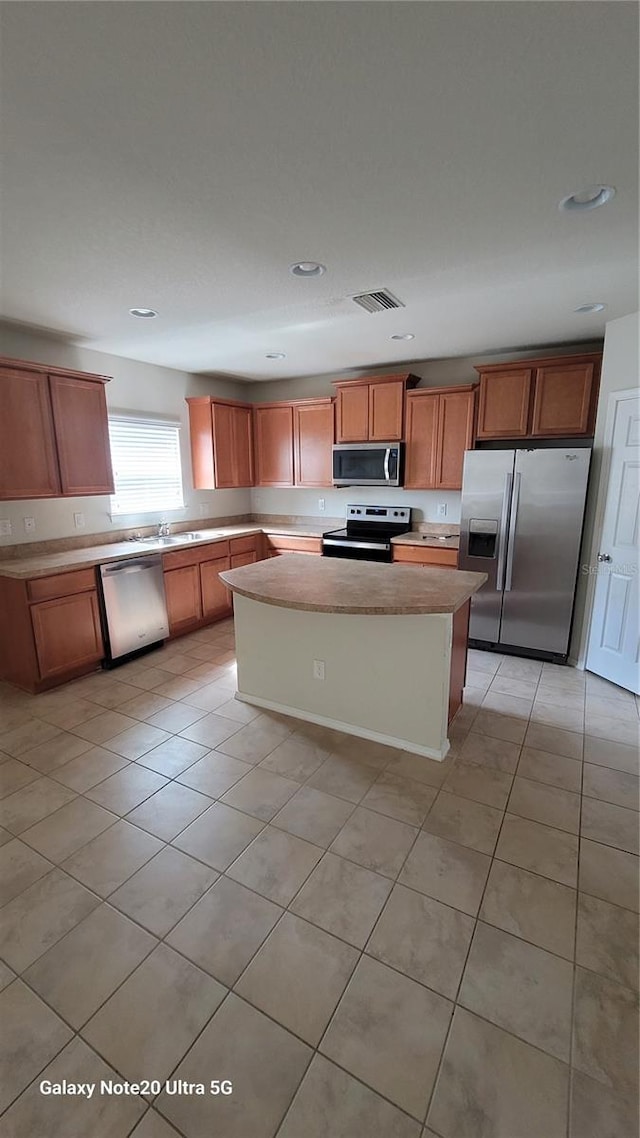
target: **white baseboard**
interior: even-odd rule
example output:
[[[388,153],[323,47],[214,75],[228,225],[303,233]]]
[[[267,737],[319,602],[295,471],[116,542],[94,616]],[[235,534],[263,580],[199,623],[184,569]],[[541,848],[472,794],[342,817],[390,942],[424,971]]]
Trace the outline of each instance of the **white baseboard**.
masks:
[[[389,736],[358,726],[294,708],[247,693],[237,691],[234,698],[240,701],[298,719],[343,732],[347,734],[362,738],[438,761],[443,761],[449,750],[448,739],[440,753],[435,748],[423,747],[407,740]]]

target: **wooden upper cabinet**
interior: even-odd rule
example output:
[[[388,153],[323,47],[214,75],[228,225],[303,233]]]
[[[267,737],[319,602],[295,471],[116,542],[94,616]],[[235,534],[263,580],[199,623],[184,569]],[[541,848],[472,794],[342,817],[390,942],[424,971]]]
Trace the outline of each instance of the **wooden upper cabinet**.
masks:
[[[525,437],[539,438],[589,436],[593,434],[597,404],[601,359],[601,352],[536,359],[476,368],[480,376],[480,388],[477,439],[513,439]]]
[[[408,489],[436,488],[441,489],[461,489],[464,454],[474,443],[475,387],[469,384],[461,387],[440,389],[421,389],[406,393],[406,450],[404,487]]]
[[[406,411],[406,446],[404,487],[410,489],[432,488],[435,484],[435,471],[437,447],[438,395],[420,391],[408,393]]]
[[[404,383],[400,382],[390,383],[373,383],[368,387],[369,435],[369,441],[400,441],[403,437]]]
[[[213,489],[247,487],[253,485],[253,448],[251,406],[233,401],[217,400],[211,397],[192,397],[187,399],[189,409],[190,443],[194,489]]]
[[[420,382],[416,376],[404,374],[365,378],[349,381],[335,381],[337,400],[336,441],[340,443],[374,441],[400,441],[403,437],[405,391]]]
[[[331,398],[317,403],[303,404],[295,404],[293,409],[295,476],[296,486],[323,487],[332,485],[332,448],[334,436],[334,407]]]
[[[0,359],[0,425],[2,432],[0,451],[0,500],[106,494],[113,492],[105,385],[107,378],[29,363]]]
[[[62,488],[63,494],[71,496],[114,493],[109,440],[107,409],[104,386],[102,382],[81,379],[71,376],[51,375],[49,380]]]
[[[536,369],[531,429],[531,434],[538,436],[563,436],[586,435],[593,429],[595,414],[594,386],[595,376],[595,362],[565,364],[559,361],[555,364]]]
[[[512,365],[508,371],[480,372],[480,383],[477,438],[517,438],[526,436],[528,432],[532,379],[532,369],[528,367],[520,368]]]
[[[1,500],[34,499],[60,496],[61,490],[47,375],[3,366],[0,370],[0,496]]]
[[[445,489],[461,489],[465,451],[472,447],[474,437],[475,389],[463,391],[442,392],[439,396],[436,457],[435,468],[435,487]]]
[[[337,443],[368,441],[369,437],[369,395],[367,385],[351,387],[340,387],[337,392],[337,414],[336,439]]]
[[[293,408],[291,404],[273,404],[271,405],[257,405],[253,407],[254,425],[256,486],[292,486],[294,482],[293,447]]]

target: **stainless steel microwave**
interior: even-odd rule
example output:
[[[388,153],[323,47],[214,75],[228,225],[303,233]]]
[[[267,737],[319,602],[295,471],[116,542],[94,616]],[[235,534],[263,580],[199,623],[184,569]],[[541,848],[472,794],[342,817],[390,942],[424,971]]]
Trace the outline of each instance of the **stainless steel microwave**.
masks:
[[[397,487],[402,485],[403,445],[397,442],[385,443],[369,443],[341,444],[333,446],[333,475],[332,480],[334,486],[384,486]]]

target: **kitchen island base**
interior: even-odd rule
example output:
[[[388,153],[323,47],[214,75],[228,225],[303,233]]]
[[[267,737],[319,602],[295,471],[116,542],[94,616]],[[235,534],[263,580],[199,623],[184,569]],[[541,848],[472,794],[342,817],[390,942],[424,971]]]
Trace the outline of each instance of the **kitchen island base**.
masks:
[[[234,593],[234,607],[238,670],[238,700],[436,760],[444,759],[449,749],[448,724],[460,704],[465,667],[469,601],[452,613],[391,614],[387,615],[318,612],[277,606]]]

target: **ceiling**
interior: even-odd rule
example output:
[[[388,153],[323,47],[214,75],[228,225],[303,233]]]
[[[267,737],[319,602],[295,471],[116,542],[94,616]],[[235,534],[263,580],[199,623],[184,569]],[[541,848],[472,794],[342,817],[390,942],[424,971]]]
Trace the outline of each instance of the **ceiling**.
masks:
[[[605,321],[637,309],[638,40],[635,2],[279,3],[11,3],[3,5],[3,165],[2,316],[62,334],[83,346],[181,369],[259,380],[320,373],[595,338],[603,334]],[[596,182],[618,188],[610,205],[578,215],[559,212],[559,199]],[[405,302],[406,308],[369,316],[353,303],[351,295],[385,286]],[[321,261],[328,271],[316,280],[297,280],[287,267],[300,259]],[[575,307],[596,300],[608,306],[601,315],[578,316]],[[157,320],[136,320],[127,313],[133,305],[158,309]],[[410,344],[389,339],[403,332],[415,333]],[[286,352],[284,360],[265,359],[268,352]]]

